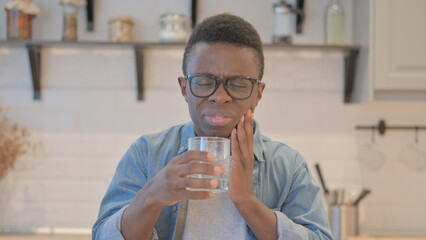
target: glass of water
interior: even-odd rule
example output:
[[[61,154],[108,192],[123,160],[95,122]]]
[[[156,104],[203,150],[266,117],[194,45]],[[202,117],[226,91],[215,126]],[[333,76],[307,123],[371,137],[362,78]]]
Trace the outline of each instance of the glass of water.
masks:
[[[216,137],[193,137],[188,139],[188,150],[195,150],[206,151],[211,153],[215,156],[215,160],[212,162],[204,162],[200,161],[200,163],[217,165],[222,168],[222,172],[219,176],[214,176],[202,174],[192,174],[188,177],[196,178],[200,178],[217,179],[219,184],[216,189],[200,189],[188,188],[188,190],[195,191],[204,191],[221,192],[228,191],[229,172],[230,164],[230,140],[226,138]]]

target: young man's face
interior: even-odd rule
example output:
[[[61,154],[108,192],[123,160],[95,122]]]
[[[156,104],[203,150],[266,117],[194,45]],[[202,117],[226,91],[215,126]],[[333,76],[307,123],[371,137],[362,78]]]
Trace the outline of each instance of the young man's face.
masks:
[[[189,87],[189,83],[185,78],[181,77],[179,81],[183,96],[188,103],[189,111],[191,117],[194,124],[194,129],[197,136],[208,136],[229,137],[232,130],[237,124],[242,115],[250,109],[254,112],[255,107],[261,98],[264,87],[264,83],[258,84],[254,84],[253,92],[249,98],[244,100],[237,100],[228,95],[221,83],[215,93],[209,97],[203,98],[197,97],[192,94]],[[247,48],[225,43],[215,43],[211,44],[203,43],[197,43],[193,49],[187,61],[187,74],[209,74],[216,77],[223,78],[227,78],[235,76],[243,76],[258,79],[259,75],[259,71],[254,50]]]

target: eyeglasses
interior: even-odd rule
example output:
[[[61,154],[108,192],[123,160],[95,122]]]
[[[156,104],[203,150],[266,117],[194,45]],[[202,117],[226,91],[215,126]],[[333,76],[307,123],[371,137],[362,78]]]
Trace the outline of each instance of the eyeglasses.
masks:
[[[190,90],[194,96],[202,98],[206,98],[214,94],[218,88],[221,82],[222,83],[228,95],[235,99],[242,100],[248,99],[251,95],[255,84],[259,84],[261,81],[253,78],[240,76],[236,76],[224,79],[216,77],[206,74],[195,74],[193,75],[187,75],[186,78],[189,82]]]

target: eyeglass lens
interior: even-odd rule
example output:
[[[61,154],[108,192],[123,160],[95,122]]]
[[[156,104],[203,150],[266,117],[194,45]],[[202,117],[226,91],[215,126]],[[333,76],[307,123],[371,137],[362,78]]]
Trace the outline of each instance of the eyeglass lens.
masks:
[[[251,80],[243,78],[233,78],[226,80],[225,86],[224,86],[228,93],[231,97],[239,99],[243,99],[248,98],[251,94],[253,88],[253,84],[254,84]],[[193,94],[199,97],[206,97],[212,94],[217,89],[217,85],[221,83],[220,82],[211,77],[207,76],[195,76],[190,79],[191,89]]]

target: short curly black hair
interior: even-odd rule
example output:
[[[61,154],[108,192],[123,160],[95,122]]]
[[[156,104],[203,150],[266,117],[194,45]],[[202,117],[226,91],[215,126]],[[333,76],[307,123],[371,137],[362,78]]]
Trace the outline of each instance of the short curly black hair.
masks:
[[[195,45],[200,42],[209,43],[215,43],[222,42],[244,47],[248,47],[254,50],[256,56],[257,56],[259,72],[259,79],[262,79],[264,68],[264,58],[261,39],[257,31],[252,25],[242,18],[231,14],[223,13],[225,14],[219,14],[205,19],[196,26],[189,39],[185,49],[182,68],[184,75],[187,75],[186,69],[187,67],[187,61],[190,54]]]

